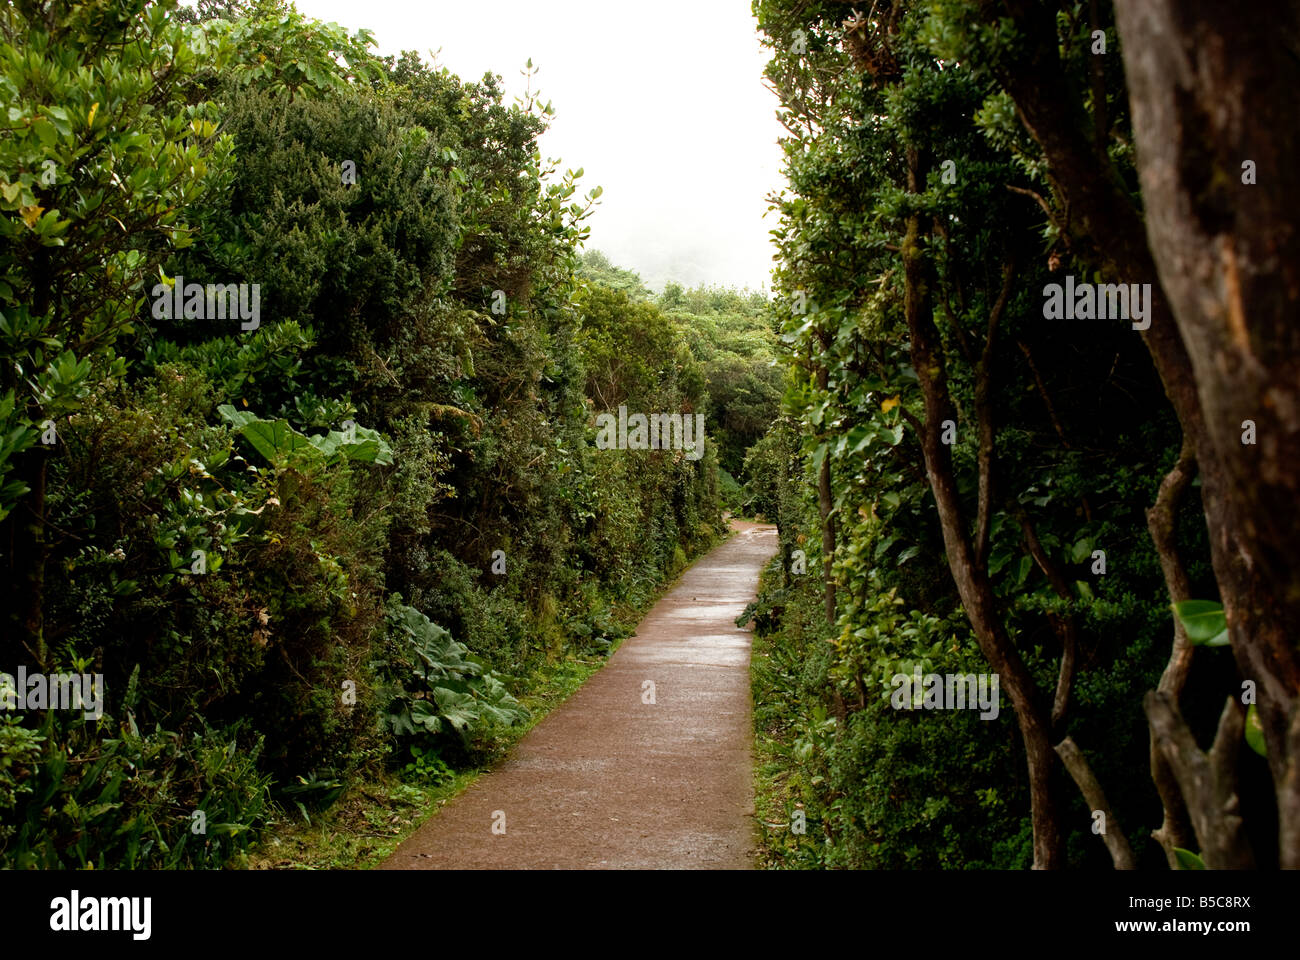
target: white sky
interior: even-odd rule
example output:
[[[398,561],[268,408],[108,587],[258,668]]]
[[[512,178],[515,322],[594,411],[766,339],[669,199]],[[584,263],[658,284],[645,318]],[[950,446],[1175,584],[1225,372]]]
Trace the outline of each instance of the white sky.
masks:
[[[440,48],[437,61],[467,80],[478,80],[487,70],[503,76],[509,103],[524,90],[520,71],[529,57],[539,69],[533,84],[558,112],[542,143],[543,157],[559,157],[567,169],[584,168],[580,193],[600,184],[604,189],[586,247],[603,250],[616,264],[636,270],[656,290],[667,280],[759,288],[768,286],[775,214],[765,217],[767,193],[781,186],[776,99],[760,82],[764,61],[748,0],[660,0],[650,5],[609,0],[498,0],[489,4],[463,0],[295,0],[304,15],[356,29],[371,28],[381,55],[413,48],[425,58]]]

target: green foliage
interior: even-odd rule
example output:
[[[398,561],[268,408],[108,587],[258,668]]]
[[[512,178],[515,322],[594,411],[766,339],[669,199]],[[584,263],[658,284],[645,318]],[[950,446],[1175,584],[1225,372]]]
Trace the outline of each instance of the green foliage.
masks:
[[[391,687],[385,689],[381,718],[385,727],[403,746],[408,738],[434,741],[442,733],[456,733],[466,745],[497,725],[508,726],[527,718],[527,713],[507,691],[498,678],[467,657],[468,648],[452,639],[450,633],[434,624],[419,611],[406,606],[397,606],[389,613],[390,641],[399,659],[385,672],[393,678]]]
[[[1015,42],[1014,25],[965,0],[896,5],[855,19],[834,4],[757,0],[753,8],[772,58],[765,74],[782,100],[788,189],[772,199],[778,255],[773,308],[785,370],[782,416],[749,452],[747,494],[756,509],[780,524],[782,572],[767,578],[754,617],[768,640],[770,668],[756,667],[771,721],[759,734],[786,765],[781,780],[820,830],[770,842],[784,865],[1022,867],[1030,861],[1029,800],[1020,746],[991,732],[1011,720],[890,710],[881,693],[888,676],[919,662],[926,673],[988,671],[954,582],[958,559],[941,527],[931,483],[938,465],[921,442],[941,425],[928,422],[908,311],[922,288],[930,297],[937,346],[923,371],[949,392],[954,435],[942,443],[962,510],[957,533],[973,544],[971,562],[991,586],[995,618],[1047,703],[1056,685],[1068,623],[1080,652],[1067,715],[1050,731],[1054,743],[1069,734],[1084,750],[1144,865],[1164,863],[1160,850],[1141,833],[1159,802],[1145,772],[1150,765],[1142,695],[1159,681],[1172,633],[1160,562],[1148,536],[1146,512],[1181,445],[1179,430],[1140,340],[1119,322],[1043,322],[1041,290],[1065,273],[1096,280],[1095,253],[1071,241],[1032,199],[1053,196],[1045,159],[1000,83],[1001,57]],[[1096,131],[1121,178],[1136,184],[1121,71],[1087,54],[1085,18],[1064,13],[1058,22],[1074,88],[1105,97],[1106,130]],[[1061,818],[1071,865],[1108,864],[1077,791],[1063,791]],[[1193,584],[1210,584],[1205,534],[1190,496],[1177,516],[1177,536]],[[1219,605],[1194,601],[1175,610],[1194,643],[1216,644],[1224,625]],[[835,622],[826,623],[822,543],[829,529]],[[1199,719],[1223,696],[1199,690],[1183,706]],[[796,549],[806,553],[806,576],[791,572]],[[825,468],[830,499],[816,495]]]
[[[643,302],[651,299],[651,294],[640,277],[636,272],[614,265],[604,253],[592,248],[582,254],[578,267],[578,275],[587,282],[595,283],[614,291],[624,294],[633,302]]]
[[[1248,746],[1256,753],[1261,756],[1267,756],[1267,750],[1261,722],[1256,704],[1251,704],[1247,710],[1245,721],[1245,739]]]
[[[454,777],[454,772],[435,751],[429,750],[413,744],[409,749],[413,760],[402,768],[404,776],[417,782],[438,785],[448,782]]]
[[[332,431],[323,436],[306,436],[294,430],[285,420],[271,421],[260,419],[249,413],[237,411],[229,404],[218,407],[218,413],[234,425],[258,452],[269,461],[277,465],[288,462],[296,454],[310,459],[319,458],[328,464],[344,459],[391,466],[393,462],[392,450],[378,432],[352,424],[346,432]]]
[[[31,769],[40,754],[40,746],[44,738],[34,731],[25,728],[14,718],[6,717],[0,725],[0,811],[12,810],[22,795],[32,793]],[[13,833],[13,827],[0,825],[0,842],[5,840]]]
[[[743,489],[740,483],[729,473],[725,469],[719,468],[719,494],[723,507],[735,513],[743,512],[745,506],[743,495]]]
[[[221,13],[245,14],[206,20],[204,35],[226,55],[217,61],[226,82],[241,88],[255,86],[271,94],[291,100],[305,96],[346,95],[350,84],[376,82],[382,74],[368,48],[374,43],[370,30],[359,30],[354,36],[336,24],[310,20],[289,4],[274,0],[241,8],[233,5]]]
[[[15,725],[5,722],[4,757],[26,766],[17,804],[9,802],[0,865],[7,869],[130,868],[220,868],[246,849],[269,810],[269,777],[257,770],[262,741],[246,739],[237,725],[223,731],[205,727],[187,737],[158,728],[141,733],[133,714],[139,674],[136,670],[128,687],[121,720],[107,715],[93,722],[77,714],[67,721],[51,710],[38,734],[26,730],[14,740]],[[37,753],[36,742],[60,743],[65,748]]]
[[[754,292],[702,287],[686,291],[676,284],[668,284],[657,302],[666,315],[681,325],[691,354],[700,360],[700,373],[708,400],[708,418],[722,468],[735,477],[745,476],[745,452],[761,440],[778,413],[784,373],[776,361],[776,344],[769,303],[764,295]]]
[[[1229,642],[1225,615],[1221,604],[1212,601],[1190,600],[1174,604],[1174,611],[1187,633],[1188,639],[1193,645],[1216,646],[1226,646]]]
[[[760,634],[754,671],[755,718],[760,750],[771,753],[782,775],[784,815],[802,808],[808,826],[804,835],[782,830],[767,843],[767,855],[786,868],[909,869],[1023,868],[1031,861],[1027,835],[1021,836],[1025,781],[1013,754],[1005,748],[1009,714],[989,723],[967,710],[944,715],[902,712],[891,709],[889,678],[918,664],[924,672],[967,673],[984,669],[965,624],[937,622],[914,611],[904,615],[896,599],[885,594],[872,604],[872,616],[858,615],[856,634],[827,642],[818,583],[813,577],[796,578],[789,589],[775,588],[774,570],[766,576],[754,615]],[[962,643],[953,646],[948,639],[955,628]]]
[[[1180,848],[1175,848],[1175,853],[1180,869],[1187,870],[1206,870],[1204,862],[1200,856],[1190,851]]]
[[[538,140],[554,110],[534,98],[508,106],[497,77],[470,84],[409,54],[375,57],[370,34],[312,21],[279,0],[204,1],[192,9],[138,0],[95,0],[73,6],[18,4],[0,16],[0,79],[9,109],[0,158],[0,538],[6,570],[0,665],[96,664],[109,692],[109,713],[97,723],[47,713],[0,725],[0,866],[217,867],[235,863],[284,806],[312,816],[355,782],[393,771],[438,782],[489,753],[500,731],[526,720],[517,697],[572,658],[605,654],[629,629],[628,616],[722,531],[714,438],[701,459],[594,450],[594,414],[615,394],[647,410],[713,411],[690,328],[652,303],[634,274],[580,251],[600,188],[580,189],[582,173],[542,159]],[[168,318],[150,302],[183,275],[188,282],[259,285],[259,326],[195,315]],[[207,834],[188,833],[192,812],[206,812]]]
[[[99,383],[124,375],[123,359],[113,349],[120,336],[132,333],[141,283],[154,272],[168,249],[193,241],[186,211],[229,158],[230,139],[215,136],[215,104],[187,97],[204,60],[202,39],[168,19],[169,3],[105,2],[66,7],[38,17],[11,6],[0,23],[0,84],[8,116],[0,140],[0,408],[0,481],[16,469],[13,457],[32,447],[47,420],[58,424],[80,408]],[[29,456],[15,478],[0,484],[0,518],[39,482],[36,456]],[[106,43],[117,52],[109,58],[101,54]]]

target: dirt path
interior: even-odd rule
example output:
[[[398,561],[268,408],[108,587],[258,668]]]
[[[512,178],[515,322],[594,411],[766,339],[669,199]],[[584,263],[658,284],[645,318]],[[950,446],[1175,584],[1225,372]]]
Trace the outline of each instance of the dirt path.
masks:
[[[755,593],[759,570],[778,549],[774,526],[733,521],[734,536],[698,561],[643,619],[637,631],[583,687],[522,739],[502,765],[479,779],[404,842],[382,866],[387,869],[486,868],[745,868],[753,866],[751,749],[750,636],[733,623]]]

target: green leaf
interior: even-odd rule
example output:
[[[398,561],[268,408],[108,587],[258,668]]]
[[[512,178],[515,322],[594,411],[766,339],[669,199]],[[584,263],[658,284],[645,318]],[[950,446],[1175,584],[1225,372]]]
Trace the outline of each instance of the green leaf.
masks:
[[[411,704],[409,716],[412,727],[409,732],[414,732],[414,727],[419,727],[432,734],[440,733],[443,729],[442,722],[437,709],[437,705],[426,700],[416,700]]]
[[[266,421],[246,412],[237,411],[232,405],[218,406],[218,413],[230,421],[261,455],[274,464],[280,463],[290,454],[300,451],[315,454],[320,452],[307,437],[293,429],[286,420]]]
[[[387,729],[397,736],[432,735],[453,730],[466,742],[491,722],[509,725],[526,717],[528,713],[507,691],[503,684],[469,656],[465,645],[455,641],[448,631],[431,622],[423,613],[411,607],[401,606],[390,612],[390,636],[404,652],[418,691],[410,694],[400,689],[381,715]]]
[[[1251,704],[1248,709],[1245,722],[1245,739],[1248,746],[1261,756],[1266,756],[1266,743],[1259,714],[1255,704]]]
[[[348,434],[337,431],[309,437],[297,431],[285,420],[267,421],[228,405],[218,406],[218,412],[238,429],[262,456],[274,464],[282,463],[289,455],[302,453],[332,461],[343,458],[389,466],[394,462],[391,449],[378,431],[357,426]]]
[[[1175,847],[1174,850],[1180,869],[1187,870],[1205,870],[1206,867],[1202,859],[1196,854],[1182,848]]]
[[[1193,645],[1224,646],[1229,642],[1224,612],[1221,604],[1212,601],[1196,600],[1188,600],[1173,605],[1174,612],[1183,625],[1189,640]]]
[[[827,442],[823,442],[818,444],[811,459],[812,472],[816,475],[820,472],[822,462],[827,454],[828,446]]]
[[[54,125],[48,120],[44,118],[38,118],[32,122],[32,128],[43,146],[48,148],[53,146],[57,142],[58,134]]]
[[[444,687],[436,687],[433,692],[442,715],[454,729],[463,734],[479,719],[479,711],[472,695],[460,693]]]
[[[332,430],[327,435],[310,437],[309,442],[329,458],[340,456],[353,460],[381,465],[393,465],[392,450],[378,431],[358,426],[353,428],[350,434]]]
[[[870,429],[865,425],[859,424],[850,429],[847,435],[840,438],[842,442],[850,446],[850,453],[858,453],[868,445],[875,437],[874,430]],[[836,453],[840,453],[842,448],[838,448]]]

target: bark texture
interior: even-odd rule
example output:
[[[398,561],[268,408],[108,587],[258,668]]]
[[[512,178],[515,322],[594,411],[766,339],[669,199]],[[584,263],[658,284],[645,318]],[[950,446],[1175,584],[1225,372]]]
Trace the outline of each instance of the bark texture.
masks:
[[[1289,731],[1294,725],[1300,670],[1295,640],[1300,623],[1300,566],[1294,559],[1300,526],[1300,342],[1300,193],[1292,184],[1300,163],[1300,11],[1295,3],[1267,2],[1254,5],[1247,16],[1232,6],[1206,0],[1117,0],[1116,11],[1129,89],[1150,249],[1190,359],[1205,426],[1197,451],[1202,467],[1214,462],[1216,502],[1206,504],[1234,655],[1243,676],[1257,682],[1260,715],[1277,793],[1285,867],[1300,868],[1300,793]],[[1255,425],[1256,443],[1242,442],[1247,420]]]

